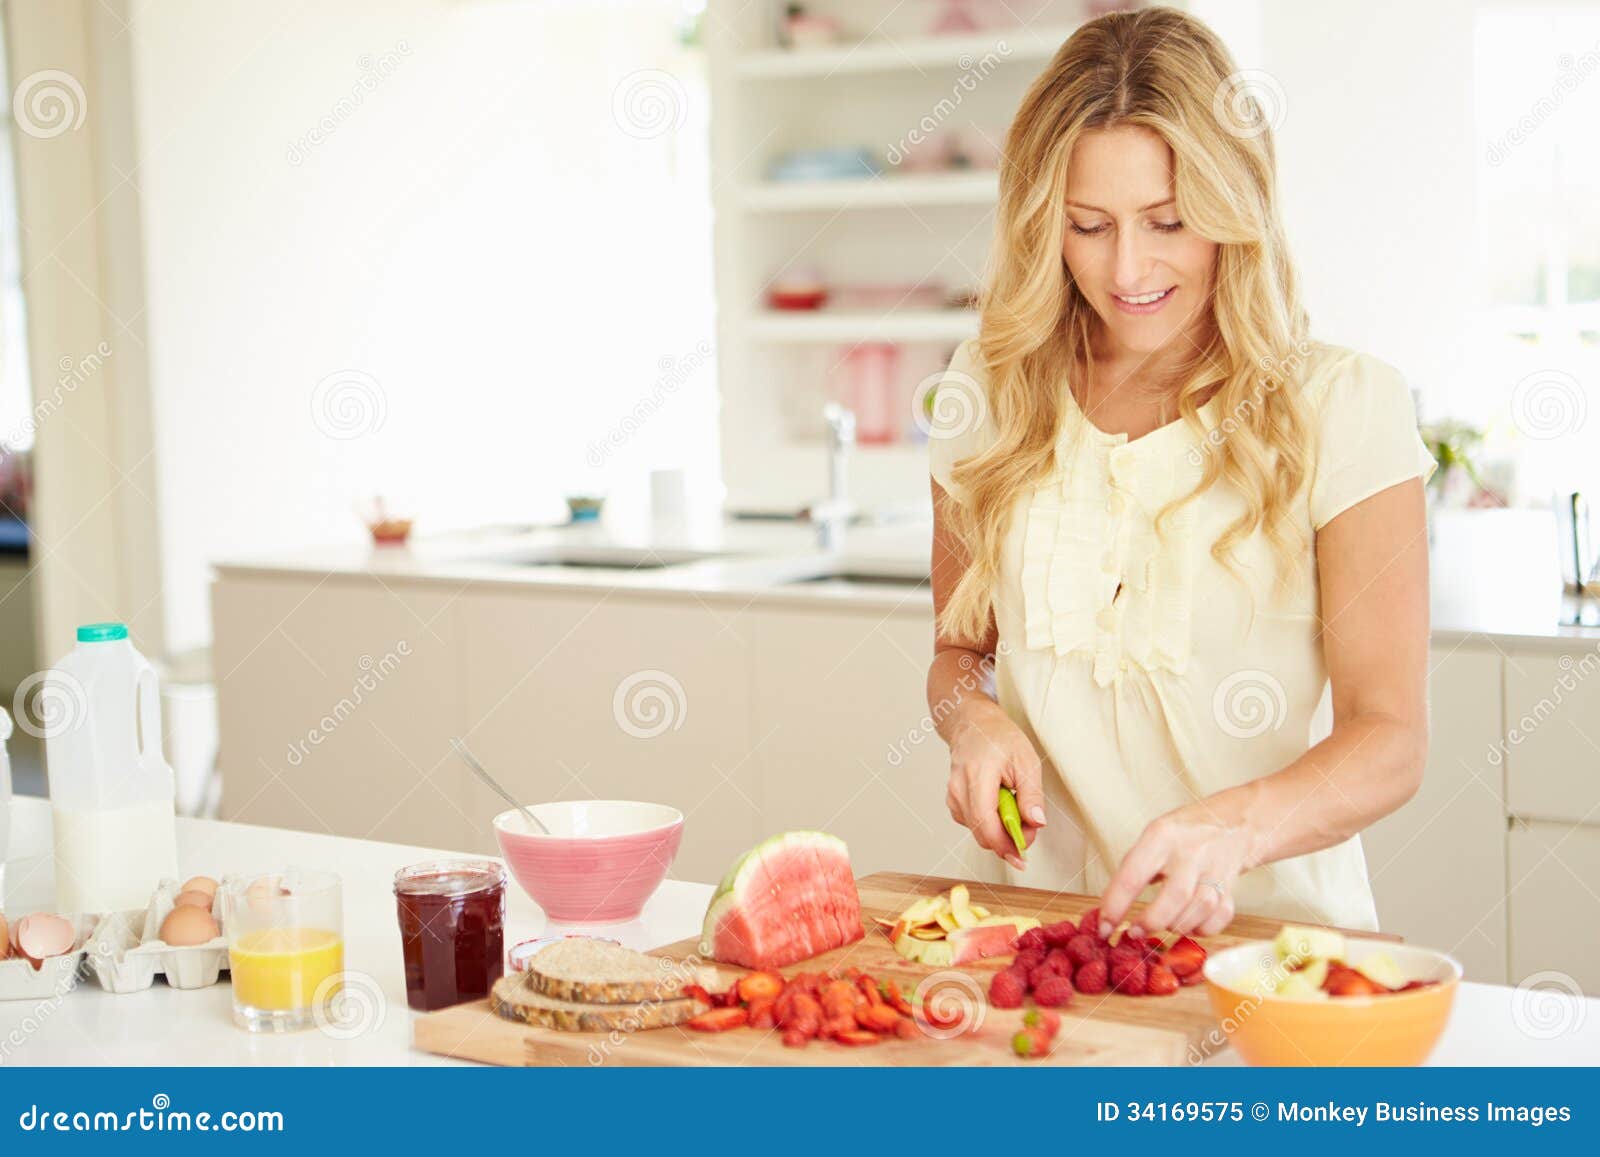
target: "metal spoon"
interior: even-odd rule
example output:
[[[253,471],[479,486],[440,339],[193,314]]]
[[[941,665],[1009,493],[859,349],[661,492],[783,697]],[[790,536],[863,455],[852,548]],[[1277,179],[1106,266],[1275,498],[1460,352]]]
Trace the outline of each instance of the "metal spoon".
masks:
[[[487,771],[458,738],[451,738],[450,743],[459,756],[482,781],[508,803],[519,810],[533,828],[546,835],[552,834],[548,828],[527,808],[511,796]]]

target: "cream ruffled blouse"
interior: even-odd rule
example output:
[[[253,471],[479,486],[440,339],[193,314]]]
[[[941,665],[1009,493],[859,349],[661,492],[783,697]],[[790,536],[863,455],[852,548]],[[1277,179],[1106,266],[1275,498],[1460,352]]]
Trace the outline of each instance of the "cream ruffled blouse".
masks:
[[[1275,556],[1260,531],[1235,549],[1235,575],[1211,557],[1210,547],[1244,508],[1241,498],[1223,482],[1168,516],[1158,536],[1154,518],[1167,503],[1192,491],[1215,444],[1179,420],[1134,439],[1098,430],[1068,396],[1052,474],[1016,501],[1005,538],[996,608],[999,641],[995,673],[1001,706],[1029,735],[1043,759],[1050,820],[1014,882],[1098,894],[1148,822],[1173,808],[1285,768],[1326,734],[1313,734],[1313,716],[1329,682],[1318,634],[1318,594],[1314,579],[1291,597],[1273,594]],[[1303,574],[1316,574],[1311,534],[1341,512],[1389,486],[1430,474],[1435,464],[1419,437],[1410,393],[1398,371],[1373,357],[1314,343],[1304,353],[1299,385],[1316,437],[1314,469],[1299,515],[1307,535]],[[1233,894],[1239,912],[1373,930],[1378,922],[1358,837],[1336,846],[1255,869],[1238,880]],[[987,447],[996,436],[976,340],[960,346],[939,386],[929,446],[931,474],[956,501],[966,500],[951,467]],[[1199,411],[1214,440],[1228,428],[1214,398]]]

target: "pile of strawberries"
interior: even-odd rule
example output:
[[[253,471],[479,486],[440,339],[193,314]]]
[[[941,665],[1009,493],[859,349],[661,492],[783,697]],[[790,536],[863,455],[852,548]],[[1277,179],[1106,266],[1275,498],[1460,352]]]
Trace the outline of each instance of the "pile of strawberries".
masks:
[[[853,966],[836,975],[802,971],[787,980],[775,971],[756,971],[744,976],[724,993],[714,995],[699,985],[686,986],[684,993],[711,1007],[684,1023],[688,1029],[705,1032],[720,1032],[744,1026],[767,1030],[781,1027],[783,1045],[802,1048],[817,1038],[849,1046],[867,1046],[891,1036],[915,1040],[921,1035],[917,1023],[919,1016],[930,1027],[946,1027],[933,1019],[932,1009],[915,1012],[893,979],[881,983]]]
[[[1168,948],[1157,938],[1113,934],[1111,941],[1098,936],[1099,909],[1091,909],[1077,925],[1068,920],[1032,929],[1015,940],[1016,954],[1011,965],[993,977],[989,991],[989,1004],[999,1008],[1020,1008],[1030,993],[1038,1006],[1052,1009],[1069,1004],[1075,991],[1095,995],[1110,990],[1127,995],[1171,995],[1180,987],[1200,983],[1207,950],[1187,935],[1180,937]]]

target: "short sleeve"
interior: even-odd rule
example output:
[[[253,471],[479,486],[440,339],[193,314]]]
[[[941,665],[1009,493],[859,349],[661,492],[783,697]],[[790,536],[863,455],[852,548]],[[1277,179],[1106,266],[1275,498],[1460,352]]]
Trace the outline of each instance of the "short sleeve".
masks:
[[[1321,390],[1316,460],[1310,494],[1310,512],[1313,527],[1318,530],[1345,510],[1390,487],[1420,476],[1425,482],[1437,466],[1419,434],[1413,400],[1403,376],[1395,368],[1372,356],[1356,354],[1335,361]]]
[[[930,473],[943,489],[959,502],[966,502],[965,490],[951,479],[954,467],[959,463],[980,453],[992,445],[997,433],[988,400],[986,377],[976,339],[971,339],[959,346],[935,388],[930,418],[928,451]]]

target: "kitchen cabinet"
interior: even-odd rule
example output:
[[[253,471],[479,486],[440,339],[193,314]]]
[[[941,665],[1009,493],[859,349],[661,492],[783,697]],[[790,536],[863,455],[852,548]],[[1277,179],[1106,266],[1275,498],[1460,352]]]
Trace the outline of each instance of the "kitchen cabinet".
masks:
[[[1509,834],[1510,984],[1600,994],[1600,865],[1600,826],[1518,820]]]
[[[1470,980],[1503,984],[1506,970],[1506,874],[1504,850],[1506,826],[1501,769],[1493,757],[1501,737],[1501,655],[1497,650],[1455,647],[1431,652],[1429,688],[1430,749],[1422,785],[1409,803],[1361,835],[1382,928],[1458,956]]]
[[[847,840],[858,872],[893,869],[998,880],[1001,867],[950,820],[943,805],[948,753],[930,726],[923,689],[930,644],[926,596],[876,600],[777,584],[766,591],[667,590],[224,567],[213,591],[225,818],[427,846],[495,850],[490,820],[504,805],[453,759],[447,739],[460,734],[513,793],[523,799],[624,798],[665,801],[686,812],[685,839],[672,876],[710,882],[760,837],[792,827],[824,828]],[[1600,927],[1599,881],[1600,677],[1592,641],[1445,636],[1430,655],[1430,757],[1419,794],[1362,836],[1382,927],[1458,955],[1471,979],[1505,983],[1542,968],[1558,968],[1600,994],[1592,942],[1567,930]]]
[[[777,826],[823,829],[847,841],[856,874],[895,870],[1000,881],[999,860],[975,846],[967,831],[954,823],[944,805],[949,763],[946,745],[933,730],[923,688],[933,645],[930,626],[920,615],[884,615],[878,610],[817,611],[789,608],[751,609],[740,619],[752,645],[751,687],[765,808]]]
[[[1503,746],[1508,805],[1512,815],[1570,823],[1600,822],[1600,648],[1575,649],[1559,655],[1540,654],[1508,656],[1505,667],[1506,728]]]
[[[451,755],[447,738],[463,730],[462,650],[453,617],[454,594],[434,587],[270,576],[237,576],[213,586],[214,666],[218,690],[225,819],[433,847],[466,847],[474,816],[463,807],[471,774]]]

